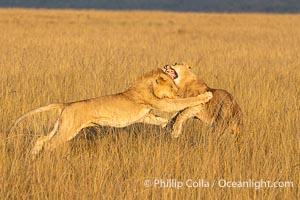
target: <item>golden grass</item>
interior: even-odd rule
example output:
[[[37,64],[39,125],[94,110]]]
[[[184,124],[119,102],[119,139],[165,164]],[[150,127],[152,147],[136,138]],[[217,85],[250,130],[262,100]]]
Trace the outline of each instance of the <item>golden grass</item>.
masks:
[[[300,196],[299,184],[300,180],[300,116],[299,112],[300,98],[300,15],[224,14],[208,14],[152,12],[64,11],[1,9],[0,14],[0,103],[1,107],[0,130],[0,189],[1,199],[197,199],[295,199]],[[244,113],[245,127],[242,149],[238,149],[230,135],[223,136],[218,142],[207,127],[197,120],[189,120],[182,136],[178,139],[171,139],[169,132],[154,126],[139,124],[122,129],[108,128],[96,128],[83,130],[81,136],[75,139],[67,145],[58,149],[54,154],[45,153],[33,163],[30,159],[29,151],[37,136],[48,133],[58,115],[53,113],[43,113],[24,121],[9,136],[7,131],[17,117],[29,110],[54,102],[63,102],[89,98],[119,92],[127,88],[136,77],[152,69],[178,61],[185,61],[195,66],[194,71],[212,87],[227,89],[235,96]],[[211,182],[223,179],[236,181],[241,180],[292,181],[295,187],[279,188],[221,188],[217,186],[206,188],[164,188],[157,186],[146,187],[143,181],[157,179],[182,181],[203,179]]]

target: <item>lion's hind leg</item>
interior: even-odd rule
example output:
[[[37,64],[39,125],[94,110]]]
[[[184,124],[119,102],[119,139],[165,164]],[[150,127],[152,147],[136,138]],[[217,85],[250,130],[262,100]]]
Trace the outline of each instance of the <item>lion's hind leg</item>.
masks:
[[[236,142],[239,142],[241,139],[244,126],[243,123],[243,116],[241,110],[234,118],[234,119],[231,125],[231,132],[234,136],[236,140]]]
[[[61,145],[74,138],[81,130],[81,129],[92,126],[94,126],[97,124],[89,122],[82,124],[78,124],[78,126],[72,126],[72,124],[62,122],[59,127],[59,131],[58,129],[57,134],[53,135],[55,136],[46,141],[45,148],[46,151],[53,151],[57,146]]]
[[[40,136],[37,140],[32,150],[31,149],[31,153],[34,157],[35,156],[43,149],[46,142],[48,141],[56,134],[59,127],[59,120],[57,120],[57,121],[54,126],[54,127],[50,133],[48,135],[44,136]]]
[[[219,140],[220,137],[225,133],[231,133],[234,137],[236,142],[238,142],[239,139],[240,141],[241,134],[243,127],[243,122],[242,115],[241,111],[236,112],[231,109],[226,111],[226,109],[221,110],[221,111],[213,125],[213,132],[217,134]]]

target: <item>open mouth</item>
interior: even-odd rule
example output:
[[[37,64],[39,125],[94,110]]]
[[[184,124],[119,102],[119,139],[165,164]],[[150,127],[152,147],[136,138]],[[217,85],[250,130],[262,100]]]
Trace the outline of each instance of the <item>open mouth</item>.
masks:
[[[167,65],[163,67],[165,68],[163,69],[165,73],[166,73],[174,80],[178,78],[178,74],[177,73],[174,69]]]

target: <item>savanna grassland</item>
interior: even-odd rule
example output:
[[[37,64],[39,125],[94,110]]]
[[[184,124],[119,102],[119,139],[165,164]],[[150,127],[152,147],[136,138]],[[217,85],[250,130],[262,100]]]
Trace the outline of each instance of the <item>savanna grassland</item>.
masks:
[[[75,11],[0,9],[0,104],[1,108],[0,127],[0,199],[217,199],[297,199],[300,195],[300,88],[300,15],[226,14],[211,14],[147,12]],[[81,134],[67,145],[59,148],[53,153],[43,153],[37,160],[32,161],[29,152],[38,136],[46,134],[51,130],[58,114],[53,112],[39,114],[24,121],[9,134],[8,130],[16,118],[27,111],[49,103],[75,101],[123,91],[132,84],[137,77],[155,68],[182,61],[192,64],[194,73],[205,80],[210,87],[227,89],[234,95],[243,110],[245,127],[240,147],[235,143],[231,135],[226,134],[217,140],[210,129],[197,120],[187,120],[183,134],[177,139],[172,139],[169,131],[156,126],[137,124],[122,129],[102,127],[84,129]],[[293,187],[271,188],[221,188],[217,182],[222,179],[233,181],[293,181]],[[172,187],[162,187],[153,184],[154,179],[166,180],[171,179],[185,183],[188,179],[209,181],[210,187],[183,187],[179,189]]]

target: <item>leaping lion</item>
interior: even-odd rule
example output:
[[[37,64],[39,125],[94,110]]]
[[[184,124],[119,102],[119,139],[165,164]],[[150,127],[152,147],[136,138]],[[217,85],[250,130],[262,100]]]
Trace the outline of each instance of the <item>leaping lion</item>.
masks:
[[[144,123],[164,126],[168,123],[167,119],[157,117],[149,112],[154,109],[167,112],[172,112],[182,110],[186,108],[208,102],[212,97],[212,93],[208,92],[195,97],[182,99],[177,97],[178,88],[170,77],[161,68],[150,72],[141,77],[128,89],[121,93],[90,99],[68,103],[57,104],[53,104],[35,109],[25,114],[16,120],[15,126],[27,117],[36,113],[57,109],[60,113],[59,117],[55,124],[53,129],[48,135],[39,137],[34,146],[31,152],[35,156],[43,149],[48,150],[52,150],[59,145],[63,144],[75,137],[79,132],[83,128],[95,125],[117,127],[124,127],[134,123]]]

